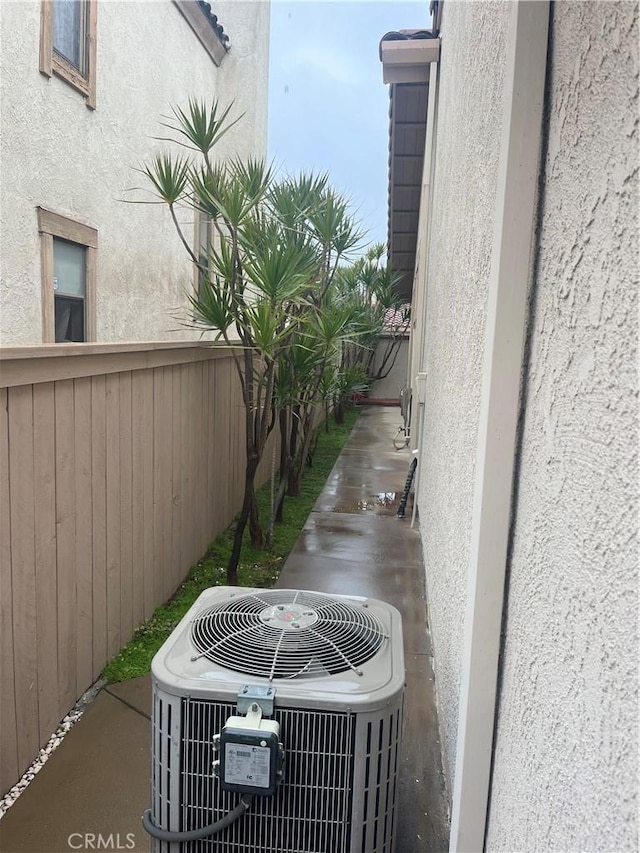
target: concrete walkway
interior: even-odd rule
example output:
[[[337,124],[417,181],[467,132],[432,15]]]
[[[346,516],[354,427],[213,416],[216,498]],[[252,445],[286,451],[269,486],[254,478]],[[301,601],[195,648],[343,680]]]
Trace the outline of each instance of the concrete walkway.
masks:
[[[410,503],[405,521],[395,517],[411,458],[408,451],[395,452],[391,441],[401,420],[398,408],[365,408],[280,576],[278,586],[376,597],[394,604],[403,615],[407,685],[396,853],[422,853],[446,850],[446,807],[442,778],[419,534],[410,528]],[[0,822],[0,849],[5,853],[67,853],[71,850],[110,849],[149,851],[150,843],[139,822],[149,799],[149,745],[150,685],[148,676],[104,688],[49,761]],[[99,834],[109,845],[99,847]]]

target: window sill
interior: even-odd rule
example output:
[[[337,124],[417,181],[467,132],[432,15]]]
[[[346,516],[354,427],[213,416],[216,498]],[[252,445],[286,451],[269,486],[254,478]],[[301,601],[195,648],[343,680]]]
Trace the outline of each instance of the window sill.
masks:
[[[90,109],[95,109],[95,98],[92,98],[92,94],[89,80],[85,77],[73,66],[63,58],[54,53],[52,60],[52,73],[66,81],[70,86],[83,95],[86,99],[86,106]]]

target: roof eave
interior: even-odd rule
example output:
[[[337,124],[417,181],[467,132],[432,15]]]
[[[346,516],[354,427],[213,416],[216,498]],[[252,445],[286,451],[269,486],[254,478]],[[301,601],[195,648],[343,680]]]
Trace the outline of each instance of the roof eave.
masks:
[[[439,38],[422,39],[392,40],[380,42],[380,57],[383,68],[383,83],[401,83],[428,82],[430,64],[439,60],[440,42]]]
[[[416,143],[416,134],[425,133],[430,65],[440,59],[440,40],[432,30],[406,30],[386,34],[381,40],[379,53],[383,68],[383,81],[390,84],[390,129],[388,258],[398,277],[395,287],[396,292],[401,299],[411,300],[415,267],[419,209],[424,151],[424,138],[421,146]],[[408,132],[414,136],[414,143],[407,148],[406,137]],[[412,116],[402,117],[412,102]],[[405,108],[398,111],[398,98]]]

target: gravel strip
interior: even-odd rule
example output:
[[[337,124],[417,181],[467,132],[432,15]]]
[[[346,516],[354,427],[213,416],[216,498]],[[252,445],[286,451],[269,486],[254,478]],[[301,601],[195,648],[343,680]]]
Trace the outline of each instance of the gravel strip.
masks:
[[[0,800],[0,820],[28,786],[63,740],[66,735],[80,718],[88,706],[95,698],[106,682],[100,679],[84,693],[68,714],[64,718],[45,746],[40,750],[37,757],[29,767],[15,786],[10,789]]]

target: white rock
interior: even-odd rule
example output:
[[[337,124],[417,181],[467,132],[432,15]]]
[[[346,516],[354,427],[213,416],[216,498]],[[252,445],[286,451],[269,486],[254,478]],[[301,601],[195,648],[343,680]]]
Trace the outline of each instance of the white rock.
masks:
[[[81,717],[89,704],[97,695],[105,682],[99,681],[94,684],[79,700],[71,711],[65,716],[56,730],[51,736],[45,747],[40,750],[37,757],[23,775],[17,784],[10,789],[0,801],[0,819],[14,803],[41,769],[58,746],[63,741],[64,737]]]

